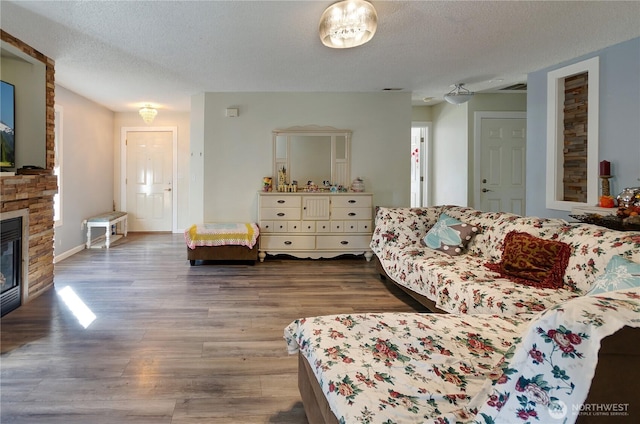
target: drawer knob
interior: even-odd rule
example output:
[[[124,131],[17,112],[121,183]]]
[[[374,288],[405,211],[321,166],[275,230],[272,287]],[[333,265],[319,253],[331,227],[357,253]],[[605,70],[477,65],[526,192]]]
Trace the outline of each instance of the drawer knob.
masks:
[[[286,203],[285,202],[285,200],[277,200],[277,203],[282,204]]]
[[[343,245],[346,245],[350,242],[346,241],[341,241],[340,243]]]
[[[292,243],[292,241],[284,241],[284,244],[287,245],[291,245]]]
[[[348,200],[348,204],[349,203],[353,204],[357,202],[356,200]]]
[[[347,215],[350,216],[356,216],[356,213],[352,212],[351,212]]]
[[[281,212],[276,214],[278,215],[277,216],[283,217],[284,215],[285,217],[285,213]]]

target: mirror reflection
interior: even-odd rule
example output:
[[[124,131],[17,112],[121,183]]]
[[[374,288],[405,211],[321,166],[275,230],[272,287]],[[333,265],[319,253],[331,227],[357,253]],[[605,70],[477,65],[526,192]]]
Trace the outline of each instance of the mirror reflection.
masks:
[[[319,185],[324,181],[331,181],[331,136],[291,136],[290,155],[290,168],[289,172],[291,181],[297,181],[299,185],[305,185],[309,180]]]
[[[347,130],[341,130],[330,127],[306,126],[273,131],[273,150],[274,190],[281,191],[323,191],[328,190],[339,191],[340,186],[346,188],[350,184],[349,163],[349,150],[351,131]]]

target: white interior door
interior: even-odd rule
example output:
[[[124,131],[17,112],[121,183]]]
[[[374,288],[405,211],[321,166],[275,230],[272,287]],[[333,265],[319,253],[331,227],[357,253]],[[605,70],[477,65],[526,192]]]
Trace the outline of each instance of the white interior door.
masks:
[[[166,131],[131,131],[127,133],[126,150],[126,209],[129,214],[128,225],[130,231],[172,231],[172,209],[173,155],[173,133]]]
[[[430,151],[431,147],[430,136],[430,122],[413,122],[411,130],[411,192],[410,207],[425,207],[430,205],[430,161],[431,156]]]
[[[479,180],[476,186],[479,190],[480,209],[484,211],[505,212],[510,212],[520,215],[525,215],[525,201],[526,119],[518,118],[481,118],[480,129],[481,136]]]

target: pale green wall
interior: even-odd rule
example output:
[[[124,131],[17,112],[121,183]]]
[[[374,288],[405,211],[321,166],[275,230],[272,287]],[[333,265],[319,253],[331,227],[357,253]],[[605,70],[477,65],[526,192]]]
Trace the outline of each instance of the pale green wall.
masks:
[[[428,122],[432,121],[432,106],[412,106],[412,122]]]
[[[467,206],[468,160],[468,139],[467,122],[468,103],[460,105],[453,105],[443,102],[432,107],[433,129],[431,173],[432,201],[434,205],[449,204]]]
[[[264,176],[272,176],[272,130],[293,126],[318,125],[352,130],[351,159],[351,178],[363,177],[367,191],[373,192],[375,205],[408,206],[410,199],[410,132],[412,116],[410,93],[205,93],[203,105],[199,95],[192,99],[192,124],[201,122],[203,133],[192,131],[191,146],[202,142],[198,139],[201,135],[204,151],[201,177],[193,172],[198,166],[199,156],[191,156],[192,178],[204,180],[203,221],[257,221],[257,194]],[[239,108],[238,118],[225,118],[225,108]],[[197,199],[191,199],[190,207],[198,209]],[[191,215],[198,216],[197,210]]]

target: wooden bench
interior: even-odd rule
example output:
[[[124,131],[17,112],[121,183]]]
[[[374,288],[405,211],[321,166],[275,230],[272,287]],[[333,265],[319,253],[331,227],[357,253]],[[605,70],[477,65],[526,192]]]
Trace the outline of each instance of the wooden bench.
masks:
[[[118,234],[112,238],[111,235],[111,227],[121,222],[122,227],[122,231],[125,237],[127,236],[127,219],[128,215],[126,212],[112,211],[113,212],[108,212],[89,218],[83,222],[87,227],[87,236],[86,249],[92,248],[91,244],[92,240],[91,235],[92,228],[97,227],[105,228],[105,246],[108,250],[112,241],[115,241],[122,236]],[[103,247],[101,246],[93,245],[96,247]]]
[[[208,261],[251,261],[255,263],[258,258],[259,238],[259,226],[255,223],[206,223],[201,225],[194,225],[185,231],[185,240],[187,244],[187,257],[190,262],[191,266],[195,265],[197,260]]]

